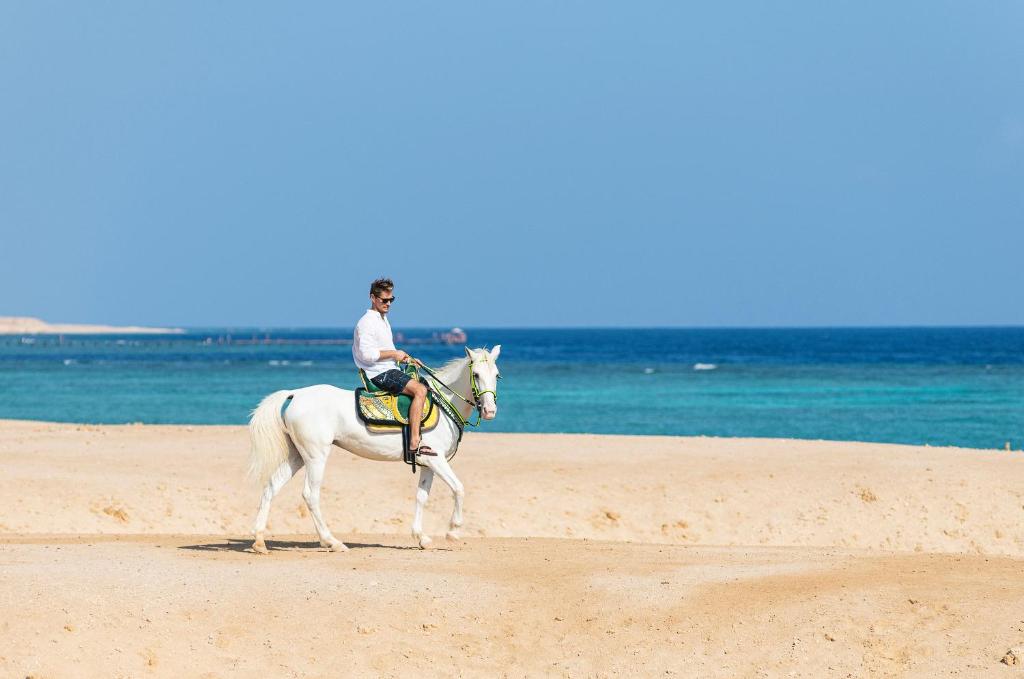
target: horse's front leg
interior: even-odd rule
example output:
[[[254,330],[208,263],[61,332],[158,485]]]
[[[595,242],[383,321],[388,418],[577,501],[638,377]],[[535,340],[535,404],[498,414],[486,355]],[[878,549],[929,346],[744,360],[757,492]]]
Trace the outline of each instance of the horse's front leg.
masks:
[[[434,475],[434,472],[426,466],[421,466],[420,471],[412,529],[412,534],[417,540],[419,545],[422,549],[426,549],[432,541],[431,538],[423,533],[422,526],[423,509],[428,499]]]
[[[433,469],[449,487],[452,491],[454,500],[454,506],[446,539],[456,542],[460,537],[458,530],[463,524],[463,510],[464,488],[462,483],[455,474],[448,462],[442,455],[435,458],[430,458],[428,463]]]

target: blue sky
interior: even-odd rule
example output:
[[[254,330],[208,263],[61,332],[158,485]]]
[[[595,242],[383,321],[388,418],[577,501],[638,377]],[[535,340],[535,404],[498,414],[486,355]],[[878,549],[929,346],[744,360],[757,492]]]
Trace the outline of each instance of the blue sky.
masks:
[[[0,315],[34,315],[53,321],[183,325],[348,326],[360,315],[370,279],[385,273],[398,281],[395,326],[717,326],[1023,324],[1024,248],[1024,5],[1017,3],[540,3],[126,3],[2,3],[0,17]]]

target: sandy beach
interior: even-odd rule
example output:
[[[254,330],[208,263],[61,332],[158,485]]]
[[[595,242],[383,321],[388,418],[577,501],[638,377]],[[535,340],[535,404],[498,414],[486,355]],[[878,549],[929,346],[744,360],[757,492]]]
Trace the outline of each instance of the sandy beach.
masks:
[[[999,676],[1022,670],[1006,652],[1024,645],[1024,453],[817,441],[469,433],[452,465],[467,487],[465,539],[455,544],[442,539],[452,503],[446,488],[435,483],[425,524],[437,548],[421,552],[409,534],[415,478],[404,465],[368,462],[336,449],[328,468],[322,503],[327,522],[352,549],[339,555],[318,546],[295,479],[278,498],[271,513],[268,557],[247,550],[257,491],[243,479],[248,443],[243,426],[96,426],[0,420],[0,627],[2,676],[678,676],[727,677]]]

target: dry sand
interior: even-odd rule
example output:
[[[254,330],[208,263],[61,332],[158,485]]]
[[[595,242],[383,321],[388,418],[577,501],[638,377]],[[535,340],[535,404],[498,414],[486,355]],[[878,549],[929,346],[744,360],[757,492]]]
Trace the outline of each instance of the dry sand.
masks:
[[[341,555],[319,549],[295,479],[274,504],[266,558],[247,551],[257,492],[242,479],[247,443],[242,427],[90,426],[0,420],[0,676],[74,677],[197,676],[530,676],[858,677],[1011,676],[1024,670],[1000,661],[1024,642],[1024,454],[852,443],[694,438],[468,434],[454,466],[467,488],[465,541],[421,552],[408,534],[416,478],[403,466],[365,461],[336,450],[328,467],[322,507],[335,533],[354,549]],[[442,536],[452,506],[449,492],[436,482],[425,526]]]
[[[120,326],[69,324],[51,324],[34,317],[0,317],[0,335],[7,334],[153,334],[183,333],[183,329],[175,328],[162,328],[131,326]]]

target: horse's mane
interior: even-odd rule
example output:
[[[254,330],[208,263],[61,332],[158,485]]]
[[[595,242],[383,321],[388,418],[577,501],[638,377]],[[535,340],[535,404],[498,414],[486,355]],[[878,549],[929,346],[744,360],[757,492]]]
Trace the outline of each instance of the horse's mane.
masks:
[[[442,380],[449,383],[459,376],[462,369],[469,360],[467,356],[462,356],[451,359],[440,367],[435,372]]]
[[[450,383],[460,376],[461,371],[470,360],[468,356],[461,356],[450,360],[444,364],[434,372],[444,381]],[[469,350],[474,352],[485,351],[483,347]]]

